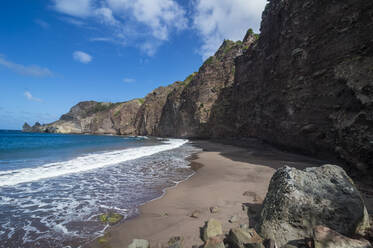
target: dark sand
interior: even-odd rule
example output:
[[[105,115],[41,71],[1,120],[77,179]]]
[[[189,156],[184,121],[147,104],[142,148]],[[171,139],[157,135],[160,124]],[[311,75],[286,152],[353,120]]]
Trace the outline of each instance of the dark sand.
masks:
[[[204,150],[193,159],[191,166],[198,171],[195,175],[173,188],[168,189],[164,197],[147,203],[140,207],[140,216],[133,218],[113,227],[105,236],[106,242],[101,244],[96,240],[86,247],[98,247],[125,248],[134,238],[150,240],[151,247],[160,247],[165,245],[171,236],[184,236],[184,247],[190,247],[204,244],[200,238],[200,229],[209,218],[215,218],[222,222],[224,231],[241,224],[248,223],[247,213],[242,210],[242,204],[248,204],[253,209],[259,209],[267,191],[270,179],[276,169],[286,165],[302,169],[306,167],[318,166],[327,162],[317,160],[302,156],[283,152],[257,142],[248,148],[243,148],[204,141],[192,142]],[[232,215],[238,215],[239,221],[234,224],[227,222]],[[196,210],[201,212],[199,219],[190,217],[191,213]],[[210,213],[209,208],[213,206],[219,207],[219,212],[215,214]]]

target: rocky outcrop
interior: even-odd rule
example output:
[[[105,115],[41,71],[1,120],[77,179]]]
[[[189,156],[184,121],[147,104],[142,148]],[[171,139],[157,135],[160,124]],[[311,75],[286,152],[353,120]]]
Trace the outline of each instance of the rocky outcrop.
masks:
[[[325,158],[340,158],[357,168],[372,172],[373,164],[373,69],[373,1],[359,0],[322,1],[306,0],[270,0],[263,13],[260,39],[235,61],[235,79],[232,87],[223,90],[213,109],[209,125],[212,137],[228,136],[232,137],[256,137],[273,144]]]
[[[167,97],[167,101],[162,111],[161,119],[156,133],[161,136],[182,137],[207,137],[209,133],[207,130],[207,123],[210,118],[211,109],[223,88],[230,86],[233,82],[235,69],[234,63],[234,59],[243,53],[243,50],[247,49],[257,38],[250,30],[244,40],[235,42],[229,40],[225,40],[217,52],[212,56],[206,60],[197,73],[190,75],[190,82],[182,89],[176,89]]]
[[[278,170],[271,179],[268,192],[264,201],[258,226],[259,233],[265,238],[275,240],[279,246],[283,246],[289,242],[293,242],[307,238],[312,237],[314,228],[319,225],[327,226],[339,233],[349,236],[357,234],[363,235],[365,231],[369,228],[369,217],[362,198],[359,192],[351,179],[347,175],[343,169],[334,165],[325,165],[317,168],[308,168],[303,171],[288,167],[284,167]]]
[[[166,87],[160,87],[154,90],[145,97],[144,103],[139,110],[136,116],[135,124],[136,130],[137,135],[144,135],[155,136],[158,134],[157,130],[161,118],[162,112],[168,96],[173,90],[179,90],[184,88],[184,82],[176,82]]]
[[[37,123],[31,128],[26,122],[22,130],[25,132],[36,132],[59,133],[71,133],[80,134],[84,133],[99,134],[119,134],[126,135],[135,134],[135,118],[142,103],[141,99],[136,99],[131,101],[120,103],[112,103],[89,101],[79,103],[71,108],[69,112],[61,116],[60,120],[49,124],[41,125]]]

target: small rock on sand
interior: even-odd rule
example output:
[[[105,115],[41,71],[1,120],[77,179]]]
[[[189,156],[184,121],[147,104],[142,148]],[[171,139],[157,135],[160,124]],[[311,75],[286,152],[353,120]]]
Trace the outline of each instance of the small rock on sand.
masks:
[[[372,247],[369,242],[369,241],[362,239],[358,240],[349,238],[330,229],[330,228],[323,226],[316,226],[314,229],[314,247],[317,248],[367,248]]]
[[[235,223],[239,221],[239,217],[236,215],[232,216],[231,216],[229,220],[230,223]]]
[[[231,244],[232,244],[236,247],[241,248],[256,247],[260,248],[264,248],[263,243],[262,245],[263,240],[256,232],[254,229],[247,229],[247,230],[240,228],[232,228],[230,232],[228,238]]]
[[[203,248],[225,248],[225,246],[221,237],[212,237],[214,238],[210,238],[204,245]]]
[[[204,227],[203,232],[203,240],[206,242],[211,238],[218,236],[223,235],[222,226],[222,225],[218,220],[214,219],[210,219],[206,224]]]
[[[139,239],[133,239],[132,243],[129,246],[128,244],[128,248],[149,248],[149,242],[147,240]]]
[[[219,208],[215,206],[214,207],[210,207],[210,211],[213,215],[214,214],[219,212]]]
[[[190,216],[190,217],[195,218],[199,218],[201,214],[201,212],[197,210],[193,211],[191,215]]]
[[[183,244],[184,238],[180,236],[176,236],[171,238],[170,239],[168,242],[168,248],[182,248],[183,246]]]

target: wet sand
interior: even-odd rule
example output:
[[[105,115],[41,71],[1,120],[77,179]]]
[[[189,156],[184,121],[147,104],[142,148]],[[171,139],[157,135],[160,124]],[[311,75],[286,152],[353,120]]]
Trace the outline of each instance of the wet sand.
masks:
[[[316,160],[302,156],[280,151],[268,146],[254,142],[252,146],[243,148],[204,141],[194,141],[194,145],[203,148],[203,152],[199,153],[190,165],[197,170],[195,175],[173,188],[168,189],[165,195],[161,198],[147,203],[140,207],[140,215],[113,227],[104,237],[106,242],[93,241],[86,247],[102,247],[121,248],[126,247],[134,238],[150,240],[151,247],[161,247],[167,244],[170,237],[177,236],[184,236],[184,247],[200,246],[204,243],[200,238],[200,229],[209,218],[214,218],[222,222],[224,231],[241,224],[249,224],[248,214],[242,210],[242,205],[247,204],[254,212],[258,211],[267,191],[270,179],[276,169],[286,165],[302,169],[306,167],[318,166],[327,162]],[[235,223],[229,223],[229,218],[235,214],[239,220]],[[199,218],[190,217],[194,210],[201,212]],[[219,207],[218,213],[210,213],[209,207]],[[250,225],[256,220],[251,218]]]

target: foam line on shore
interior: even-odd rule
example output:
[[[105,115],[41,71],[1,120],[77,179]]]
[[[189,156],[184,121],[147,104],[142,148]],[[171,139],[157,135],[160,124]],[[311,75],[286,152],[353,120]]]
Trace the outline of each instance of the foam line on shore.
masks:
[[[101,153],[90,154],[78,157],[71,160],[60,162],[50,163],[33,168],[28,168],[16,170],[0,171],[0,187],[5,186],[10,186],[28,182],[36,181],[65,175],[69,174],[82,172],[117,164],[123,162],[149,156],[161,152],[178,148],[188,142],[188,140],[180,139],[168,139],[170,140],[163,141],[161,145],[140,147]]]

